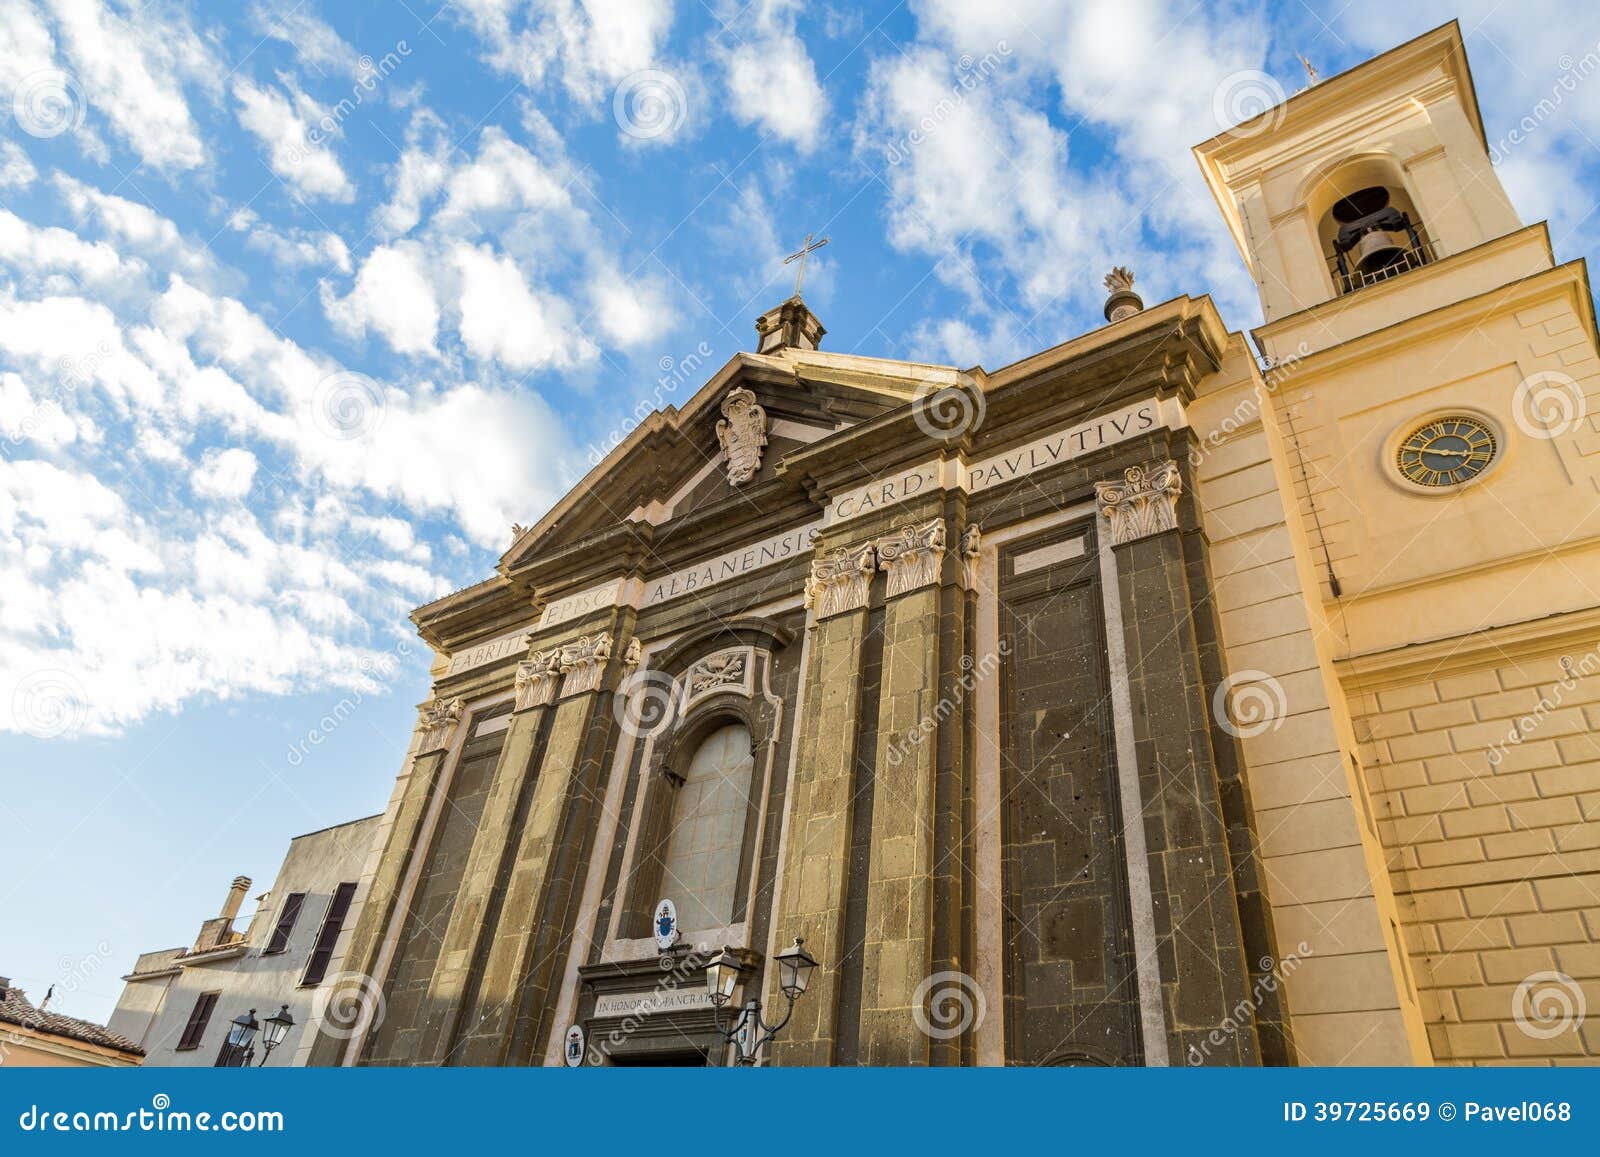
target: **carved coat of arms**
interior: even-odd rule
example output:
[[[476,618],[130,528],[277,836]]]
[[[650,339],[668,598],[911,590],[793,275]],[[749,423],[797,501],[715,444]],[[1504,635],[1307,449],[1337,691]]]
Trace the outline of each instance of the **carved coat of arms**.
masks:
[[[727,476],[731,485],[739,486],[750,480],[759,468],[763,449],[767,444],[767,414],[752,391],[739,387],[730,391],[719,406],[723,417],[716,425],[716,434],[720,445],[727,458]]]

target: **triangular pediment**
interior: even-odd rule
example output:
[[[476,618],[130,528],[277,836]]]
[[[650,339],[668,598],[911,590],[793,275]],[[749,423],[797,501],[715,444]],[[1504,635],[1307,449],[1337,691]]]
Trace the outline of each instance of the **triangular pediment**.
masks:
[[[658,526],[771,483],[784,456],[910,402],[927,383],[948,381],[956,371],[951,367],[810,351],[786,350],[777,355],[736,354],[680,408],[669,405],[648,415],[536,524],[521,531],[500,562],[502,574],[517,570],[538,554],[556,550],[627,522]],[[718,438],[718,423],[740,426],[740,414],[723,412],[730,393],[748,390],[764,419],[766,443],[759,447],[759,462],[741,482],[730,480],[729,458]],[[732,431],[731,444],[740,455],[748,453],[750,439]]]

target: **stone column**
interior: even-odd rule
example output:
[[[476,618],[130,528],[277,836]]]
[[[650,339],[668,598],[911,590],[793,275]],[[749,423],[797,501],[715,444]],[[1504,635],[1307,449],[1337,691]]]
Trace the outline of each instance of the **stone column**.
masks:
[[[925,1019],[930,995],[939,1000],[928,983],[933,973],[934,829],[939,716],[940,580],[946,541],[945,521],[939,517],[877,541],[881,569],[887,573],[883,668],[879,707],[862,991],[861,1061],[871,1065],[928,1064],[933,1037],[942,1027]]]
[[[798,935],[819,964],[807,993],[795,1006],[792,1020],[770,1049],[774,1063],[785,1065],[828,1065],[833,1058],[839,997],[839,963],[842,957],[856,737],[859,726],[861,652],[867,618],[866,605],[876,557],[871,543],[836,549],[815,561],[806,588],[806,604],[811,611],[813,635],[795,776],[781,883],[778,940],[785,945]],[[769,1001],[775,1009],[783,1007],[769,962]]]
[[[514,822],[537,775],[538,737],[561,680],[560,650],[532,651],[516,672],[514,710],[442,943],[423,1009],[424,1020],[414,1064],[450,1064],[469,979],[482,954],[484,938],[495,924],[499,908],[493,905],[496,889],[504,886],[511,854]]]
[[[547,991],[558,962],[554,953],[537,954],[535,950],[559,900],[580,881],[557,879],[556,866],[566,819],[591,777],[590,731],[607,731],[596,718],[602,680],[612,653],[612,635],[607,631],[561,647],[558,659],[561,687],[520,833],[511,833],[500,875],[504,882],[498,920],[481,930],[481,976],[463,1002],[451,1062],[462,1065],[497,1065],[507,1063],[514,1024],[523,1006]]]
[[[460,698],[447,701],[435,699],[420,708],[417,740],[406,770],[399,776],[381,851],[374,873],[357,892],[348,921],[352,930],[344,958],[343,971],[370,978],[374,986],[382,986],[383,978],[375,975],[380,950],[393,920],[402,879],[415,851],[420,828],[465,707]],[[337,1066],[345,1062],[348,1049],[361,1047],[361,1041],[322,1025],[305,1063],[317,1066]]]
[[[1154,915],[1170,1059],[1177,1064],[1213,1032],[1224,1042],[1195,1053],[1213,1065],[1259,1064],[1258,1043],[1252,1018],[1232,1019],[1237,1007],[1248,1007],[1249,984],[1228,849],[1228,837],[1211,738],[1211,717],[1193,620],[1196,614],[1179,533],[1183,479],[1175,461],[1162,460],[1129,467],[1118,481],[1097,483],[1097,500],[1104,530],[1115,552]]]

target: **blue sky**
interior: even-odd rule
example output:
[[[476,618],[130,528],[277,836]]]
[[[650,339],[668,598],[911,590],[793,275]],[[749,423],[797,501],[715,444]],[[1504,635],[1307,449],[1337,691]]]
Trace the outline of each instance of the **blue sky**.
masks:
[[[428,657],[408,628],[411,607],[489,574],[516,521],[531,523],[622,433],[641,401],[681,402],[753,335],[753,319],[792,288],[782,258],[809,231],[832,239],[812,260],[806,291],[834,350],[995,367],[1098,325],[1104,270],[1129,263],[1147,301],[1210,292],[1236,327],[1258,322],[1251,285],[1187,149],[1307,82],[1298,53],[1329,74],[1459,16],[1493,141],[1557,94],[1499,167],[1525,221],[1549,218],[1559,259],[1594,252],[1600,129],[1600,9],[1579,3],[1348,5],[927,0],[895,6],[663,0],[339,3],[128,4],[94,0],[0,0],[0,912],[0,971],[64,1011],[103,1020],[137,952],[188,942],[238,872],[267,887],[291,835],[383,809],[426,686]]]

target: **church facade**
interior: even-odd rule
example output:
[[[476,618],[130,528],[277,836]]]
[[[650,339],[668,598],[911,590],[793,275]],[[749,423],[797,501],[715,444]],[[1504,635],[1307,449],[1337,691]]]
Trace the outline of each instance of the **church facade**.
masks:
[[[310,1026],[298,1061],[330,1065],[724,1064],[739,1054],[721,1029],[751,999],[783,1027],[759,1055],[775,1065],[1185,1065],[1463,1063],[1600,1056],[1600,920],[1600,388],[1594,314],[1583,263],[1556,264],[1545,226],[1520,224],[1493,171],[1458,30],[1451,24],[1300,94],[1196,151],[1262,294],[1266,324],[1251,337],[1230,331],[1206,296],[1143,307],[1125,270],[1112,274],[1105,326],[1002,369],[967,369],[825,352],[822,324],[797,295],[758,319],[756,351],[735,356],[685,404],[652,414],[535,526],[520,529],[491,578],[415,611],[435,678],[346,922],[340,952],[380,1006],[354,1023]],[[797,1000],[781,992],[776,959],[798,938],[818,967]],[[736,962],[735,996],[720,1014],[704,993],[712,958]],[[1579,1011],[1551,1032],[1552,992]]]

